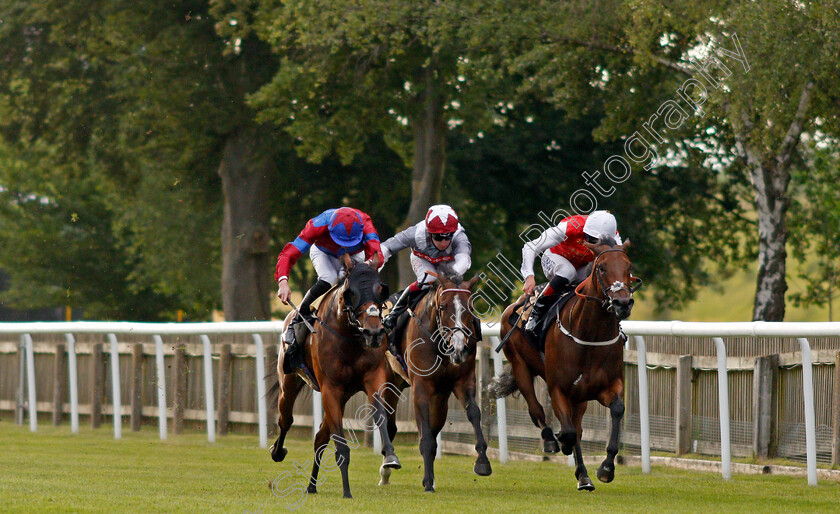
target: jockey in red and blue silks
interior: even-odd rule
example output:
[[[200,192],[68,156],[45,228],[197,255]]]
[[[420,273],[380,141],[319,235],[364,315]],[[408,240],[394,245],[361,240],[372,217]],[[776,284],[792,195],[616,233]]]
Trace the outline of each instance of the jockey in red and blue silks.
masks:
[[[311,303],[335,285],[343,274],[344,270],[339,257],[347,253],[356,262],[372,261],[375,268],[384,262],[378,234],[369,216],[360,210],[348,207],[343,207],[336,209],[328,209],[308,222],[295,240],[285,245],[278,258],[274,277],[279,287],[277,295],[283,303],[287,303],[290,295],[288,276],[290,269],[301,256],[308,251],[319,280],[306,293],[298,309],[298,314],[288,328],[285,337],[288,344],[284,361],[284,373],[288,373],[303,365],[303,357],[300,343],[296,337],[295,326],[303,323],[303,317],[312,324]]]

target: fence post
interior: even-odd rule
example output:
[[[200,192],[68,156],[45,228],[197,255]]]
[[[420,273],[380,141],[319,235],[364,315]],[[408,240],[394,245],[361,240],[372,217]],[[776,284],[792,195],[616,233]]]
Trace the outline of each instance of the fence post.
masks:
[[[496,400],[497,412],[497,419],[499,446],[500,462],[503,464],[508,461],[508,441],[506,407],[505,398],[499,398]],[[501,375],[503,371],[503,357],[501,353],[493,352],[494,368],[494,375],[497,377]],[[495,336],[491,338],[492,345],[496,346],[499,342],[499,338]]]
[[[678,456],[691,452],[692,408],[692,379],[693,375],[691,355],[683,355],[678,358],[676,377],[676,399],[675,412],[677,417],[676,422],[676,453]]]
[[[134,343],[132,346],[132,356],[131,363],[132,372],[131,395],[131,408],[130,423],[132,432],[141,430],[142,416],[142,397],[143,375],[143,348],[142,343]]]
[[[753,451],[755,456],[760,459],[767,459],[775,453],[771,448],[773,448],[775,419],[775,392],[777,380],[779,359],[777,354],[755,358],[753,385]]]
[[[816,459],[816,428],[812,366],[811,352],[809,343],[806,338],[796,338],[801,348],[803,376],[803,387],[806,434],[806,453],[808,484],[813,486],[817,485]]]
[[[18,385],[16,395],[15,422],[18,425],[23,425],[25,414],[25,399],[26,377],[26,355],[24,339],[22,337],[19,339],[18,350]]]
[[[229,424],[231,381],[231,366],[232,362],[231,347],[231,343],[224,343],[221,347],[219,366],[218,391],[219,398],[218,405],[218,431],[219,435],[227,435],[229,428]]]
[[[215,443],[215,407],[212,360],[211,347],[211,343],[207,335],[200,335],[203,347],[204,392],[205,396],[206,424],[208,442]]]
[[[266,403],[268,399],[266,397],[266,378],[269,374],[266,368],[265,351],[262,338],[259,334],[251,334],[255,344],[255,353],[257,401],[259,444],[261,448],[267,448],[267,412]]]
[[[173,411],[173,432],[180,435],[184,429],[184,416],[186,407],[187,387],[187,358],[185,348],[182,343],[175,348],[173,385],[175,397]]]
[[[159,432],[161,440],[167,440],[167,420],[166,381],[162,338],[158,335],[153,336],[155,344],[156,378],[157,395],[158,401]]]
[[[67,381],[67,363],[66,346],[62,343],[58,343],[55,347],[54,367],[53,416],[53,425],[57,426],[61,424],[63,417],[63,409],[64,399],[66,395]]]
[[[37,406],[36,383],[34,360],[34,355],[33,342],[30,334],[23,334],[22,338],[25,340],[26,356],[27,383],[28,397],[28,401],[30,424],[30,431],[37,431]]]
[[[121,401],[121,388],[120,377],[119,356],[118,341],[116,335],[112,333],[107,335],[110,342],[111,366],[112,390],[113,420],[114,432],[115,439],[121,439],[122,429],[122,423],[121,412],[122,408]]]
[[[91,424],[92,428],[100,428],[102,421],[102,405],[104,389],[105,375],[103,355],[103,343],[96,343],[92,344],[90,371],[92,376],[90,393],[91,397]]]
[[[649,395],[646,362],[646,346],[643,336],[634,336],[634,340],[637,348],[637,360],[639,388],[639,404],[640,426],[641,450],[642,469],[643,473],[650,473],[651,469],[650,464],[650,439],[649,416]]]
[[[835,355],[833,381],[832,417],[832,466],[840,466],[840,350]]]
[[[70,394],[71,420],[71,430],[73,434],[78,433],[79,429],[78,422],[78,371],[76,355],[75,340],[72,334],[68,333],[64,335],[67,342],[69,382]]]
[[[731,479],[731,456],[729,408],[728,387],[726,356],[726,351],[724,342],[722,338],[716,337],[712,339],[716,348],[718,364],[719,409],[720,422],[722,477],[726,480]]]

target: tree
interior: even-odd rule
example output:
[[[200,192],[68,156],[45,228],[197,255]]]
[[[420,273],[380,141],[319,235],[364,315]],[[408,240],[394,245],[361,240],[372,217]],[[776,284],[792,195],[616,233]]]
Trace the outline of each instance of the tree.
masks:
[[[441,2],[330,1],[271,1],[254,4],[218,0],[216,13],[225,20],[220,29],[233,41],[255,33],[270,45],[280,59],[280,66],[271,82],[251,97],[260,121],[278,124],[294,137],[299,153],[316,163],[334,151],[348,165],[373,134],[379,134],[411,167],[411,201],[402,228],[423,218],[429,205],[438,202],[445,169],[447,132],[452,126],[485,127],[500,117],[497,107],[505,93],[491,75],[474,76],[471,58],[476,51],[459,30],[468,20],[469,12],[458,5]],[[406,254],[401,254],[401,280],[404,284],[413,279]]]
[[[783,320],[784,306],[789,172],[803,131],[817,119],[826,119],[826,126],[837,127],[837,77],[838,21],[836,4],[776,0],[758,3],[724,2],[580,2],[504,2],[512,16],[504,31],[492,33],[509,68],[530,78],[525,83],[563,106],[575,107],[586,95],[605,94],[607,118],[595,132],[601,138],[625,136],[625,162],[652,170],[663,163],[692,160],[740,185],[748,177],[757,215],[759,265],[753,319]],[[503,50],[525,46],[528,52]]]

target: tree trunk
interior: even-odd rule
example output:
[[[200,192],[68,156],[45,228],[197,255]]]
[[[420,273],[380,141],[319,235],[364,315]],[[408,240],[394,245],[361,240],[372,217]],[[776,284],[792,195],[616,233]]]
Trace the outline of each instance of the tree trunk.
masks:
[[[270,318],[271,266],[269,251],[269,227],[270,215],[268,203],[268,194],[270,182],[276,171],[269,148],[269,139],[263,136],[260,127],[252,126],[243,129],[232,135],[226,142],[219,170],[224,194],[224,217],[222,229],[222,295],[225,320],[232,321],[265,320]]]
[[[418,108],[415,116],[411,118],[414,146],[414,158],[412,174],[412,197],[407,217],[399,228],[401,230],[422,220],[430,206],[440,201],[440,191],[444,173],[446,154],[445,142],[446,130],[443,115],[443,99],[435,83],[435,73],[433,67],[427,67],[424,71],[424,90],[418,97]],[[398,260],[400,287],[405,287],[416,279],[410,265],[410,252],[400,252]]]
[[[785,219],[789,204],[787,189],[790,178],[786,168],[778,165],[774,160],[752,167],[751,172],[756,194],[756,208],[758,220],[759,244],[758,273],[754,305],[753,320],[772,321],[783,321],[785,312],[786,272],[786,246],[787,235]]]

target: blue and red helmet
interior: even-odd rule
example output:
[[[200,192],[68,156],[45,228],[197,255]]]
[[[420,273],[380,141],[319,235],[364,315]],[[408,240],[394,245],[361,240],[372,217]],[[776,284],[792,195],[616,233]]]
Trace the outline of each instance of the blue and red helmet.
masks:
[[[353,209],[348,207],[342,207],[334,211],[330,217],[329,224],[329,233],[334,242],[343,247],[353,247],[357,245],[362,241],[364,224],[361,215]]]

